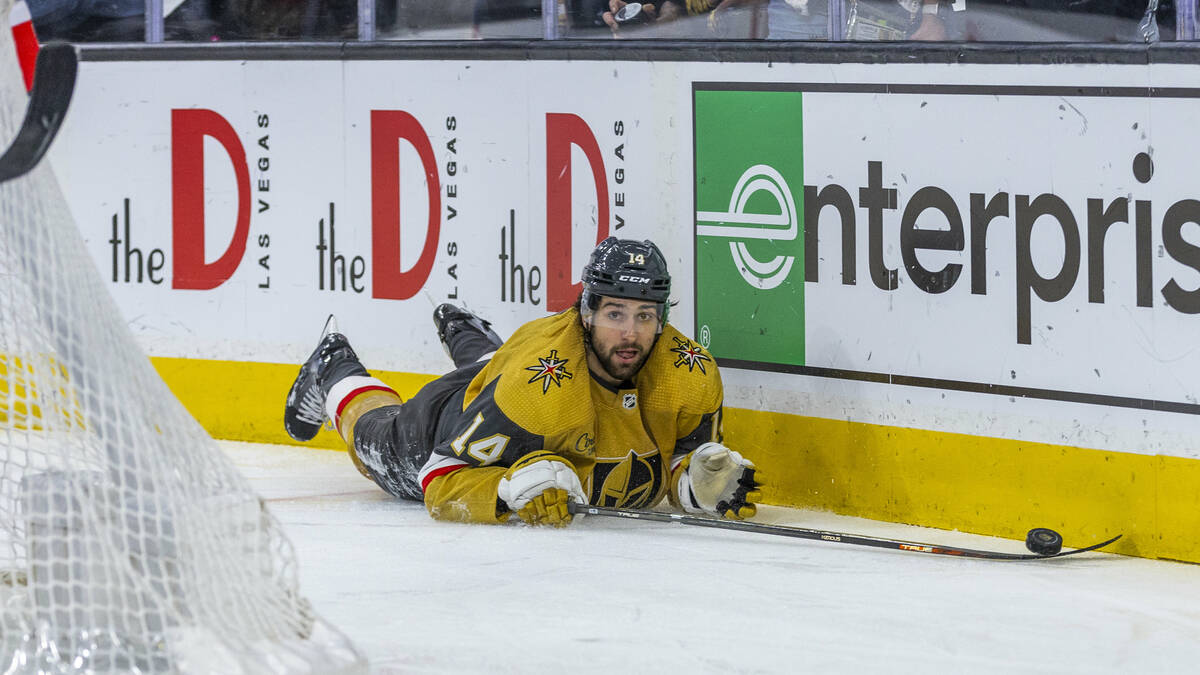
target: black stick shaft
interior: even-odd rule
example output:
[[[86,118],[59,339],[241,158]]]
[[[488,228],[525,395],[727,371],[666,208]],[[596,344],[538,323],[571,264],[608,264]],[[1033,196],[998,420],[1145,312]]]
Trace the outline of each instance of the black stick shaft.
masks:
[[[1064,551],[1054,555],[1004,553],[896,540],[789,526],[771,525],[731,520],[719,520],[682,514],[657,512],[631,509],[583,505],[572,502],[568,505],[571,513],[577,515],[599,516],[678,524],[772,535],[939,555],[995,560],[1035,560],[1075,554],[1098,549],[1119,539],[1121,535],[1086,548]]]

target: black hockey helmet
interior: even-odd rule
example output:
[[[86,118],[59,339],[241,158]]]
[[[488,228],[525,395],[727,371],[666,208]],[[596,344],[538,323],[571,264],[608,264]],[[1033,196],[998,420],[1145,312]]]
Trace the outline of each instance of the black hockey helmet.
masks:
[[[657,306],[660,328],[666,321],[671,282],[665,258],[655,244],[648,240],[641,241],[622,239],[610,236],[596,246],[583,270],[582,278],[583,288],[581,310],[586,318],[597,309],[602,297],[609,297],[649,301]]]

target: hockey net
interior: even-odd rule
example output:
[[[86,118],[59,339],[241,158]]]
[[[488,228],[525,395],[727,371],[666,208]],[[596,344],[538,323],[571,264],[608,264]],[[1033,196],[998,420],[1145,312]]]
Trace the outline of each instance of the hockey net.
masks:
[[[223,453],[174,398],[138,347],[97,273],[46,162],[26,176],[0,184],[0,673],[46,672],[329,673],[365,671],[365,662],[346,637],[318,618],[298,592],[295,554],[277,521]],[[10,142],[20,125],[27,100],[9,31],[0,29],[0,143]],[[7,16],[11,0],[0,0],[0,16]]]

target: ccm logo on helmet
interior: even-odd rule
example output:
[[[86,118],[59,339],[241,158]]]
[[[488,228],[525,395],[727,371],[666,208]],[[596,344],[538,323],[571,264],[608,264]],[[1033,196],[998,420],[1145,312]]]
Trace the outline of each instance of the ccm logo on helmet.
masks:
[[[618,275],[618,281],[638,283],[648,283],[652,280],[648,277],[644,277],[631,275]]]

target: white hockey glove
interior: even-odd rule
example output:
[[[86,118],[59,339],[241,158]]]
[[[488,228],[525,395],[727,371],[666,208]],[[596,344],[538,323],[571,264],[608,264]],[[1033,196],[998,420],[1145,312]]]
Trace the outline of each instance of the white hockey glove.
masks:
[[[677,469],[679,475],[676,492],[679,503],[687,513],[705,513],[737,520],[753,517],[756,513],[756,503],[761,500],[760,482],[756,480],[754,465],[736,452],[719,443],[711,442],[700,446],[686,456]]]
[[[546,524],[561,527],[568,525],[572,520],[572,516],[568,511],[568,500],[587,505],[588,501],[572,463],[564,458],[547,451],[538,451],[523,457],[508,470],[498,485],[498,497],[526,523],[537,525]]]

